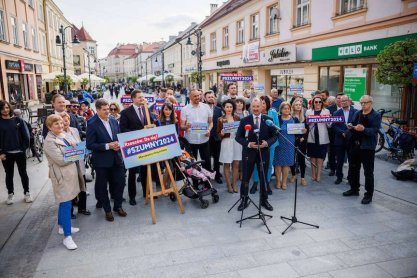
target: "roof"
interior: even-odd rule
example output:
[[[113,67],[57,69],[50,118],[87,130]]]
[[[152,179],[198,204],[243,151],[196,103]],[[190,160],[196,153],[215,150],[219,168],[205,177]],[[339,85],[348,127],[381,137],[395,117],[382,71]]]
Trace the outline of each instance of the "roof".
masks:
[[[108,56],[110,56],[115,55],[113,56],[122,55],[126,55],[130,56],[135,54],[138,48],[139,50],[140,46],[139,44],[121,44],[123,45],[118,45],[109,52]]]
[[[238,8],[251,1],[253,0],[230,0],[218,8],[207,18],[201,22],[199,27],[202,28],[209,25],[213,22],[227,15],[232,11]]]
[[[82,25],[81,29],[79,29],[74,25],[73,25],[72,32],[72,36],[76,35],[80,41],[89,41],[96,42],[87,31]]]

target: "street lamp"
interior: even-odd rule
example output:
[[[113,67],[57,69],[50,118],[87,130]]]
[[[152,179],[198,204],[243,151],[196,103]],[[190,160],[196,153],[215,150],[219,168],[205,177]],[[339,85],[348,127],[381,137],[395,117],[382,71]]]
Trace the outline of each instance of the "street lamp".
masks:
[[[162,52],[166,49],[162,49],[161,54],[162,70],[162,86],[165,87],[165,83],[164,74],[165,70],[164,65],[164,52]],[[157,57],[156,55],[155,61],[156,63],[158,62]]]
[[[89,77],[89,87],[91,90],[91,74],[90,59],[91,54],[87,49],[83,48],[83,50],[87,53],[88,61],[88,69],[89,73],[88,71]],[[94,62],[96,62],[96,60],[94,56],[93,55],[94,59]]]
[[[59,31],[61,35],[62,36],[58,35],[56,37],[56,45],[58,46],[62,46],[63,58],[63,63],[64,83],[64,90],[66,94],[68,91],[68,86],[66,70],[66,64],[65,47],[67,43],[66,41],[65,34],[65,30],[68,28],[72,28],[72,26],[66,26],[64,29],[63,25],[61,25]],[[73,44],[77,44],[80,43],[80,42],[77,36],[75,34],[72,41]]]
[[[197,41],[196,50],[194,50],[190,53],[193,55],[196,55],[197,59],[198,73],[198,81],[199,89],[203,88],[202,87],[202,56],[205,54],[202,52],[201,45],[201,41],[202,33],[201,29],[197,29],[191,34],[194,35],[197,37]],[[189,35],[186,45],[193,45],[192,40],[191,42],[191,38]]]

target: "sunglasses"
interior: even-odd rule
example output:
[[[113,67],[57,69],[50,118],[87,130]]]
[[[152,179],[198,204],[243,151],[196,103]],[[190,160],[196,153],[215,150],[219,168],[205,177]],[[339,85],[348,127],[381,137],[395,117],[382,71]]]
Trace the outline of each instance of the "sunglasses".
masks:
[[[319,104],[323,102],[321,101],[314,101],[315,104]]]
[[[115,108],[110,108],[110,111],[117,111],[117,109]]]

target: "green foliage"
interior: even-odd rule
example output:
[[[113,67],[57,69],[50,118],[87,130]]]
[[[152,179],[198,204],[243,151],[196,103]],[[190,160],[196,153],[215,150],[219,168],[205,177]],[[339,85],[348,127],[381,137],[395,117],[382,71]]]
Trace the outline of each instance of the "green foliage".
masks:
[[[137,81],[138,77],[134,76],[129,76],[127,79],[128,83],[129,82],[135,83]]]
[[[155,83],[155,80],[156,76],[152,77],[149,79],[149,82],[153,83],[151,84]]]
[[[379,64],[376,73],[376,77],[378,82],[383,84],[403,86],[411,85],[415,85],[412,79],[413,62],[417,62],[417,39],[408,39],[406,40],[396,42],[384,48],[377,56],[377,60]]]
[[[81,82],[80,82],[83,87],[84,85],[84,87],[89,84],[89,79],[87,78],[82,78]]]
[[[110,77],[108,76],[103,76],[103,79],[105,79],[105,83],[109,83],[110,81]]]
[[[59,85],[59,87],[63,89],[64,87],[64,76],[62,75],[57,75],[55,79],[53,80],[53,84],[55,85]],[[67,75],[67,78],[66,78],[68,86],[69,87],[74,84],[75,84],[70,76]]]
[[[174,80],[173,76],[171,75],[167,75],[165,79],[166,79],[167,82],[173,82]]]
[[[190,76],[191,82],[194,83],[199,83],[199,75],[198,71],[193,71]],[[206,80],[205,79],[204,75],[202,75],[202,81]]]

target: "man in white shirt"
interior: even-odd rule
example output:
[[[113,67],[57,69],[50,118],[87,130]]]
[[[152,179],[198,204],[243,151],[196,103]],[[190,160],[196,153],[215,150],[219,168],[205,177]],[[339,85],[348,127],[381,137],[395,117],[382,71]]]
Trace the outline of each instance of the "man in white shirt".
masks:
[[[200,93],[197,89],[193,89],[190,93],[190,103],[183,108],[181,112],[181,129],[185,131],[185,137],[190,144],[194,156],[196,160],[199,152],[201,159],[205,161],[204,168],[211,169],[209,145],[209,139],[211,130],[213,127],[213,112],[207,104],[200,102]]]

